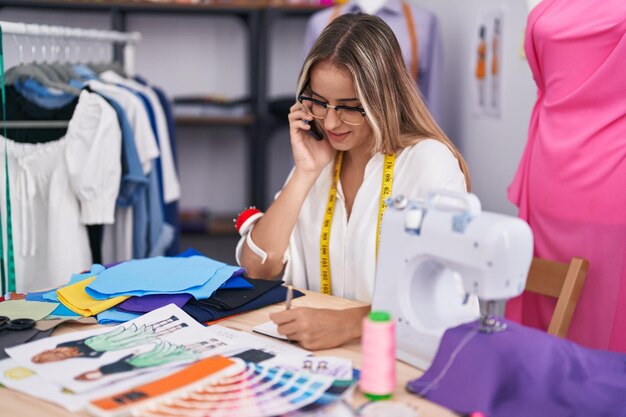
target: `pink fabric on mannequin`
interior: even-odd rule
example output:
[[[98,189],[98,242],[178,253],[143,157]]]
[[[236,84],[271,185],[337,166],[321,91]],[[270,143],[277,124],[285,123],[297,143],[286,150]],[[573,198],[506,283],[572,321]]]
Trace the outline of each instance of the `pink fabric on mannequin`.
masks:
[[[515,177],[508,191],[509,199],[519,207],[519,215],[529,222],[534,234],[536,256],[568,263],[572,256],[584,257],[591,262],[587,278],[567,338],[586,346],[626,352],[626,0],[544,0],[530,13],[527,24],[525,47],[528,61],[538,88],[537,100],[531,116],[528,141]],[[539,295],[525,293],[507,304],[507,317],[530,326],[546,329],[552,314],[555,302]]]

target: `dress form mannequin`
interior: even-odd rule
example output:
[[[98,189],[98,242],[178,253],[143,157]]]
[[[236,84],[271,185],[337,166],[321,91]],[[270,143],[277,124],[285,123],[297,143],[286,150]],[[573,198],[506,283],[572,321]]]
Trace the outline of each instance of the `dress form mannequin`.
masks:
[[[519,209],[519,215],[529,223],[533,231],[535,256],[563,262],[575,256],[587,259],[591,266],[568,332],[569,339],[588,347],[626,352],[626,334],[623,330],[626,322],[626,274],[623,265],[623,255],[626,251],[626,223],[623,214],[625,195],[615,191],[623,188],[626,175],[624,132],[626,128],[624,96],[626,89],[625,67],[626,2],[622,0],[544,0],[533,9],[528,18],[525,44],[529,65],[537,85],[537,97],[529,123],[528,141],[513,181],[508,189],[508,197]],[[523,294],[520,298],[507,301],[507,316],[532,327],[546,328],[554,310],[554,302],[531,294]],[[621,87],[607,88],[609,80],[622,83]]]
[[[369,14],[374,15],[386,4],[386,0],[357,0],[356,2],[360,8],[362,12]]]
[[[529,14],[531,10],[541,2],[541,0],[526,0],[526,1],[528,8],[528,9]],[[362,3],[365,3],[365,1],[362,1]]]

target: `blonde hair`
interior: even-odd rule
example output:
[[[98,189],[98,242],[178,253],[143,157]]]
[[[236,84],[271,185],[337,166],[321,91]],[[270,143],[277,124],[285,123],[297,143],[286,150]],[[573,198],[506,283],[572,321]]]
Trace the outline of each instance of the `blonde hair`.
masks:
[[[432,138],[445,144],[455,156],[465,177],[468,191],[470,190],[470,179],[468,167],[461,154],[435,121],[423,101],[415,83],[404,64],[399,44],[393,32],[383,20],[377,17],[361,13],[343,15],[337,18],[326,27],[312,47],[304,63],[299,76],[297,92],[299,94],[309,85],[311,72],[314,66],[322,62],[329,63],[340,68],[346,68],[352,75],[357,95],[365,111],[374,136],[374,141],[371,149],[372,155],[379,152],[387,154],[397,152],[424,139]]]

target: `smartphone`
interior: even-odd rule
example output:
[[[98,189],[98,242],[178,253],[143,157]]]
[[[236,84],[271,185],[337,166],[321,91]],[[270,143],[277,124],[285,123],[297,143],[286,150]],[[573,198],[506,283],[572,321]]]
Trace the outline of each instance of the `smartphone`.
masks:
[[[308,132],[309,135],[314,138],[314,139],[319,141],[323,139],[323,134],[322,134],[314,121],[304,120],[303,119],[304,123],[305,123],[311,126],[311,128]]]

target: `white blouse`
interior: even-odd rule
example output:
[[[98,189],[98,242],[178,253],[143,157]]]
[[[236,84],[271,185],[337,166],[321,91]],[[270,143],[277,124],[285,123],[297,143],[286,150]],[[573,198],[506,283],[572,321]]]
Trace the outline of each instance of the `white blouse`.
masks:
[[[116,113],[105,100],[98,95],[82,91],[65,136],[58,140],[38,144],[7,142],[12,213],[13,239],[17,292],[25,292],[58,286],[67,282],[73,274],[89,268],[92,262],[86,225],[95,224],[109,224],[114,222],[114,212],[121,176],[121,133]],[[6,203],[4,179],[0,183],[0,203],[6,252]],[[0,149],[0,159],[4,162],[4,145]]]
[[[380,196],[384,155],[376,154],[367,163],[362,184],[354,200],[351,216],[348,221],[341,181],[337,187],[337,194],[330,238],[330,257],[332,294],[369,303],[373,300],[376,263],[376,234],[378,210]],[[466,182],[457,160],[447,146],[435,139],[428,139],[404,149],[396,156],[393,181],[392,196],[403,195],[408,198],[424,198],[432,189],[445,189],[462,192],[466,192]],[[298,288],[320,291],[320,233],[333,176],[334,161],[326,166],[304,202],[290,240],[286,256],[287,261],[283,279]]]

